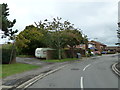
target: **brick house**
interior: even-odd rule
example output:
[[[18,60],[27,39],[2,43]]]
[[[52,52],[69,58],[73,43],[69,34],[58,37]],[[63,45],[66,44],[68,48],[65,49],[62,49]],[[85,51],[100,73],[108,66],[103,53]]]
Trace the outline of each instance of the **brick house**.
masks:
[[[104,51],[107,45],[104,44],[100,42],[96,41],[92,41],[94,40],[88,42],[88,48],[93,49],[95,49],[99,51],[100,52]]]
[[[115,52],[120,52],[120,46],[107,46],[106,49],[106,51],[111,50]]]

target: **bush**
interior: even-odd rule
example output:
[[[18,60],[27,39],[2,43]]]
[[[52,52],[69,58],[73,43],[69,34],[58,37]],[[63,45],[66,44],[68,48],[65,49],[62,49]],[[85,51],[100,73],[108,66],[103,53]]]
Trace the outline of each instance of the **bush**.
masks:
[[[2,46],[0,44],[0,64],[2,64]]]
[[[51,55],[51,59],[58,59],[59,56],[58,51],[59,50],[53,50],[51,53],[52,57]]]
[[[5,44],[7,45],[3,45],[2,48],[2,64],[8,64],[14,61],[15,61],[16,55],[16,51],[15,46],[14,46],[11,44]],[[10,60],[11,58],[11,62]],[[1,49],[1,48],[0,47],[0,49]],[[12,56],[11,57],[11,55],[12,55]]]
[[[91,53],[86,53],[86,56],[89,57],[91,56]]]

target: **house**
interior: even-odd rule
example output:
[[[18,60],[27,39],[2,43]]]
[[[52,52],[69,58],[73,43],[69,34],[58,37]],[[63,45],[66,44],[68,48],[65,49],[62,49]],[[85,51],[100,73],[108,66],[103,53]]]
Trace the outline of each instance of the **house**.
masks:
[[[99,51],[100,53],[105,50],[105,49],[107,45],[104,44],[100,42],[96,41],[92,41],[94,40],[88,42],[88,48],[89,48],[94,51],[95,49],[95,51]]]
[[[79,51],[80,49],[80,53],[84,55],[85,55],[85,52],[89,50],[87,49],[91,49],[92,52],[94,52],[94,54],[101,54],[102,51],[104,51],[107,45],[104,44],[100,42],[96,41],[91,40],[93,41],[88,41],[88,44],[82,44],[74,46],[74,48],[78,49]],[[70,48],[69,44],[67,47]]]
[[[104,49],[107,51],[109,51],[120,52],[120,46],[108,46]]]
[[[76,45],[76,48],[84,49],[85,50],[86,49],[86,45],[84,44],[79,44],[81,45]]]

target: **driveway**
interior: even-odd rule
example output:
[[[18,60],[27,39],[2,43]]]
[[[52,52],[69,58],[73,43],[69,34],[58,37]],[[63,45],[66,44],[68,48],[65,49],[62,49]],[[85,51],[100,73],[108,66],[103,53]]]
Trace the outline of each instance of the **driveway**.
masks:
[[[26,58],[16,57],[16,62],[21,63],[29,64],[42,66],[49,64],[50,63],[47,63],[42,60],[35,58],[31,57],[33,58]]]

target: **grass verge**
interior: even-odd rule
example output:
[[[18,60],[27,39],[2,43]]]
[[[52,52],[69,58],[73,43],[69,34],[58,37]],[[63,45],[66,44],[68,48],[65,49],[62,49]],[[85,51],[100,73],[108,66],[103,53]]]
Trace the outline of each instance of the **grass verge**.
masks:
[[[17,55],[17,57],[22,57],[20,58],[24,57],[23,58],[33,57],[35,56],[29,55]]]
[[[35,69],[40,67],[41,66],[37,66],[26,64],[17,63],[13,64],[3,64],[2,67],[2,75],[1,74],[0,78],[3,77],[2,78],[15,74],[24,72],[30,70]]]
[[[65,58],[67,59],[63,59],[59,60],[60,59],[52,60],[45,60],[45,62],[54,62],[52,63],[57,62],[62,62],[69,61],[78,60],[78,58]]]

